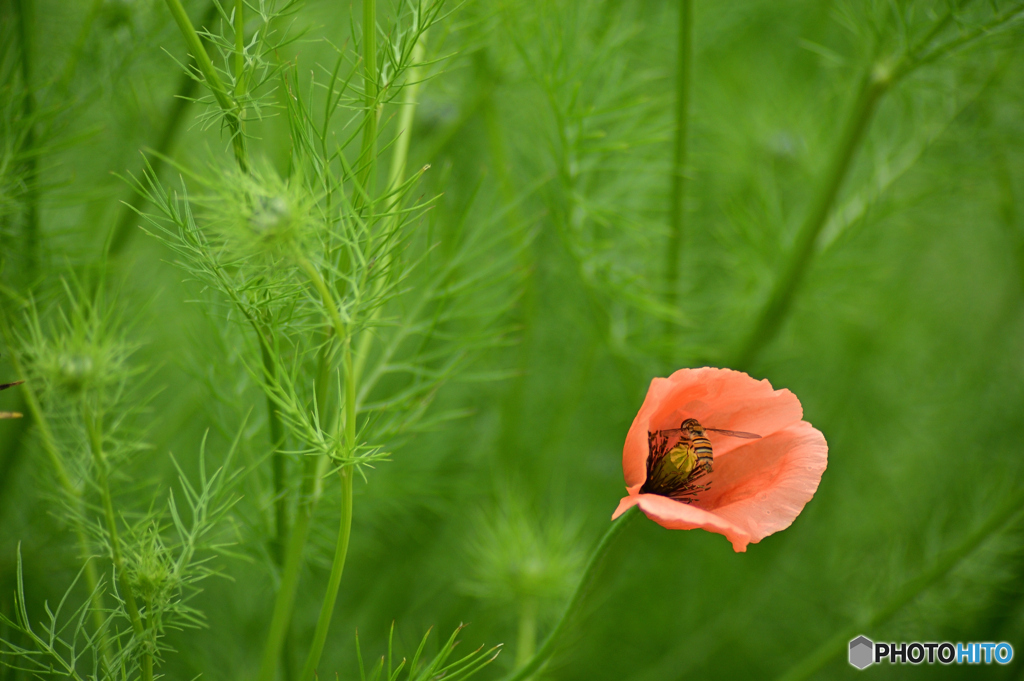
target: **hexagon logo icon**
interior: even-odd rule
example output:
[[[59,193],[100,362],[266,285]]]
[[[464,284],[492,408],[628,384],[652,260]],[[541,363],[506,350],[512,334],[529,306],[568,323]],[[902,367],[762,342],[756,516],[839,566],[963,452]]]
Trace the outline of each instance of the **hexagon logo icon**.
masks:
[[[849,646],[849,663],[858,669],[862,670],[873,663],[873,642],[862,635],[850,641]]]

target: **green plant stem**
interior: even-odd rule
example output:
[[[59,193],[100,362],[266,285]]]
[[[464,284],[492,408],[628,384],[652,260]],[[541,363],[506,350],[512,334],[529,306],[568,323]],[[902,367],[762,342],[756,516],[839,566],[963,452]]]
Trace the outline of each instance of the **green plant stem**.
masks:
[[[425,59],[427,30],[423,30],[419,37],[411,55],[412,66],[408,70],[408,82],[403,93],[404,97],[398,123],[398,136],[394,144],[389,170],[388,191],[395,191],[405,181],[406,169],[418,97],[422,76],[422,68],[418,65]],[[354,375],[357,382],[360,377],[368,360],[373,334],[364,331],[359,340],[355,361]],[[399,205],[400,197],[396,197],[391,207],[394,215],[385,238],[397,230],[399,222]],[[374,320],[380,313],[380,306],[373,310]],[[386,259],[380,266],[387,267]],[[378,291],[383,284],[378,282]]]
[[[35,145],[35,115],[36,105],[32,69],[32,37],[31,0],[15,0],[20,53],[21,74],[25,91],[22,107],[22,112],[26,127],[22,148],[24,156],[25,220],[23,227],[26,267],[30,281],[34,276],[38,266],[40,241],[38,179],[38,162]]]
[[[340,468],[339,473],[341,480],[341,517],[339,523],[339,532],[326,593],[323,599],[311,647],[299,679],[309,681],[314,679],[326,640],[335,605],[349,545],[352,520],[354,467],[350,465]],[[345,375],[344,394],[344,422],[345,444],[349,458],[355,457],[356,447],[356,398],[357,390],[350,337],[343,340],[343,367]]]
[[[376,163],[378,108],[378,73],[376,39],[376,0],[363,0],[363,32],[362,51],[364,102],[365,107],[361,148],[359,163],[359,183],[367,196],[374,197],[372,185],[375,177]],[[362,199],[357,191],[354,201],[357,210],[362,207]],[[372,198],[369,206],[372,211]]]
[[[933,567],[908,582],[899,591],[885,606],[831,638],[780,677],[781,681],[799,681],[810,678],[830,661],[842,655],[850,640],[883,624],[923,592],[945,576],[993,534],[1024,516],[1024,494],[1017,494],[1006,506],[995,513],[973,534],[960,545],[938,560]]]
[[[290,530],[280,584],[277,592],[267,639],[263,649],[263,655],[258,676],[259,681],[273,681],[280,665],[281,653],[291,620],[305,546],[308,538],[313,512],[313,505],[308,496],[304,495],[299,504],[294,522]],[[315,464],[311,456],[307,461],[306,472],[312,470],[315,477]],[[306,475],[303,488],[306,492],[305,480],[312,476]]]
[[[404,181],[409,149],[412,137],[412,131],[420,86],[423,76],[421,64],[425,58],[427,29],[420,34],[411,54],[411,65],[407,72],[407,82],[402,91],[403,98],[398,120],[398,134],[393,144],[391,161],[389,169],[388,190],[395,191]]]
[[[317,497],[316,485],[318,462],[315,457],[308,457],[305,462],[301,495],[295,521],[290,532],[281,578],[258,676],[258,681],[272,681],[280,664],[281,654],[292,616],[303,554]],[[301,254],[296,254],[296,261],[321,296],[327,314],[337,338],[347,338],[346,326],[340,317],[336,303],[326,283],[314,265]],[[354,400],[347,400],[348,390],[354,390],[354,378],[351,373],[351,353],[346,347],[347,359],[346,384],[353,383],[352,388],[346,387],[346,410],[351,404],[352,418],[346,420],[346,429],[351,423],[352,433],[349,442],[354,443],[355,435]],[[325,399],[326,392],[319,394]]]
[[[249,165],[241,127],[241,108],[227,91],[187,13],[179,0],[166,0],[167,6],[184,37],[188,48],[196,62],[197,67],[203,75],[218,104],[223,112],[231,135],[233,149],[236,161],[243,171],[248,171]]]
[[[186,112],[194,97],[198,86],[197,80],[185,72],[180,77],[178,86],[153,149],[155,153],[151,154],[148,160],[154,176],[158,177],[165,164],[165,158],[170,155]],[[108,254],[115,257],[121,253],[130,241],[130,236],[137,231],[132,229],[145,202],[144,194],[132,190],[130,195],[123,203],[119,217],[109,236]],[[203,20],[204,24],[209,23],[217,16],[217,5],[211,2]]]
[[[534,656],[536,649],[537,604],[534,598],[525,598],[520,606],[515,657],[515,666],[520,667],[524,665]]]
[[[347,338],[346,330],[347,326],[341,318],[336,302],[321,274],[311,262],[301,254],[297,254],[296,261],[298,265],[307,276],[321,297],[328,317],[338,338],[343,339]]]
[[[259,681],[273,681],[276,671],[287,659],[282,660],[282,653],[287,651],[285,645],[291,622],[305,547],[308,540],[311,523],[318,496],[317,487],[318,457],[309,456],[304,461],[302,481],[294,522],[289,529],[282,565],[281,579],[277,592],[266,644],[265,643],[258,677]],[[325,345],[319,361],[317,392],[317,402],[322,418],[326,401],[326,384],[326,366],[328,350]],[[285,678],[289,677],[290,666],[285,664]]]
[[[890,63],[884,61],[876,63],[863,77],[838,146],[823,176],[824,180],[787,258],[782,271],[750,331],[734,354],[730,366],[746,369],[774,338],[788,314],[793,298],[813,258],[817,240],[826,223],[844,180],[879,102],[888,91],[914,71],[955,51],[1024,15],[1024,9],[1008,11],[982,26],[966,32],[933,48],[929,48],[930,43],[955,21],[955,12],[969,4],[967,0],[949,9],[915,46]]]
[[[30,419],[37,427],[43,449],[52,466],[61,490],[68,499],[73,510],[74,529],[84,567],[86,583],[91,595],[92,615],[93,624],[100,637],[101,667],[106,668],[110,659],[110,644],[105,625],[105,616],[106,608],[102,593],[98,588],[99,580],[86,530],[83,523],[85,504],[81,493],[72,481],[60,455],[56,440],[34,391],[28,382],[24,370],[16,353],[12,352],[9,357],[13,367],[20,380],[27,381],[20,386]],[[6,316],[0,313],[0,322],[4,341],[8,348],[13,348],[13,338],[8,328]]]
[[[244,85],[243,81],[244,73],[244,0],[236,0],[234,14],[235,51],[234,56],[235,96],[238,97],[242,95],[244,91]]]
[[[280,417],[269,393],[266,397],[271,452],[272,475],[274,494],[275,520],[275,532],[273,540],[273,556],[278,567],[282,567],[284,562],[284,548],[288,531],[288,502],[286,486],[286,464],[285,455],[281,450],[284,439],[284,435]],[[273,358],[269,341],[271,330],[265,326],[262,331],[257,329],[264,371],[267,373],[267,379],[272,382],[276,379],[277,368]]]
[[[641,512],[634,506],[613,522],[599,541],[591,555],[579,582],[569,603],[558,622],[547,637],[541,647],[531,659],[512,673],[502,679],[502,681],[522,681],[528,678],[541,668],[554,651],[559,639],[571,617],[577,614],[584,599],[587,596],[605,556],[617,537]]]
[[[104,511],[104,515],[109,536],[111,554],[118,582],[134,633],[142,648],[142,677],[144,681],[153,681],[153,652],[147,639],[146,632],[127,573],[123,557],[117,524],[108,477],[108,467],[102,444],[102,428],[101,417],[93,414],[86,396],[83,400],[83,418],[87,432]]]
[[[316,672],[325,644],[337,597],[348,549],[352,523],[353,467],[345,467],[340,470],[342,503],[338,537],[327,588],[322,604],[310,650],[299,679],[309,681],[316,678]]]
[[[777,334],[789,310],[794,296],[811,262],[818,237],[827,220],[844,179],[847,175],[853,159],[880,99],[892,82],[888,72],[878,68],[872,68],[863,76],[838,145],[823,175],[824,179],[818,190],[806,219],[798,233],[794,244],[787,256],[782,271],[748,335],[743,341],[730,366],[747,369],[760,352]]]
[[[666,252],[665,291],[667,304],[674,308],[677,304],[680,263],[685,237],[685,205],[687,148],[693,48],[693,17],[692,0],[680,0],[676,82],[675,140],[671,179],[670,206],[670,234]]]

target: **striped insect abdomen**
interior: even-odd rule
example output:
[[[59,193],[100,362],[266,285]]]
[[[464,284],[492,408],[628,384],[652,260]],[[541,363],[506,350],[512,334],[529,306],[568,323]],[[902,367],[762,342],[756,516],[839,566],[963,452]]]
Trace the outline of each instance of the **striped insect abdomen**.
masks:
[[[696,436],[692,438],[692,447],[697,459],[697,466],[703,466],[707,472],[712,472],[713,456],[713,451],[709,438],[702,436]]]

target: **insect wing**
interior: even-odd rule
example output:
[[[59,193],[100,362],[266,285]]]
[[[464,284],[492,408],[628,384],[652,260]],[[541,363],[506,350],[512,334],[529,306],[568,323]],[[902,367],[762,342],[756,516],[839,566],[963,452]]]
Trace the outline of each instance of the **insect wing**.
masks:
[[[746,439],[761,439],[761,436],[757,434],[747,432],[713,428],[704,428],[707,430],[722,434],[728,436]]]

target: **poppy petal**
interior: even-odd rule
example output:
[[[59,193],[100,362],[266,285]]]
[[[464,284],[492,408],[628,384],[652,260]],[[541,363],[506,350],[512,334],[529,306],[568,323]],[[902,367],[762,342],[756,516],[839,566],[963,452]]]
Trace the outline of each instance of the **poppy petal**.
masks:
[[[716,513],[708,511],[691,504],[686,504],[664,496],[649,494],[637,495],[638,504],[647,517],[668,529],[702,529],[724,535],[733,545],[735,551],[744,552],[748,543],[752,540],[748,533],[740,526]]]
[[[623,469],[629,495],[620,501],[612,519],[637,504],[649,518],[669,529],[703,529],[724,535],[738,552],[746,551],[747,545],[788,527],[815,493],[827,464],[827,444],[822,434],[805,421],[799,400],[789,390],[775,390],[767,380],[757,380],[742,372],[707,367],[699,369],[681,369],[667,378],[654,378],[641,408],[629,429],[623,451]],[[695,418],[708,429],[707,435],[713,446],[714,466],[709,488],[688,503],[657,494],[641,494],[649,455],[648,432],[677,428],[685,418]],[[712,428],[760,434],[760,439],[748,439],[717,433]]]
[[[827,464],[827,444],[822,434],[808,423],[801,421],[764,439],[750,442],[715,460],[715,479],[711,488],[696,501],[700,506],[742,528],[755,543],[769,535],[789,527],[816,491]]]
[[[799,400],[788,390],[774,390],[768,380],[758,381],[742,371],[705,367],[698,369],[680,369],[667,378],[653,378],[644,401],[627,434],[623,455],[623,469],[627,487],[641,486],[646,479],[646,464],[648,453],[647,432],[675,428],[686,418],[694,418],[709,427],[755,433],[765,437],[801,420],[803,413]],[[749,441],[710,432],[716,459]]]

